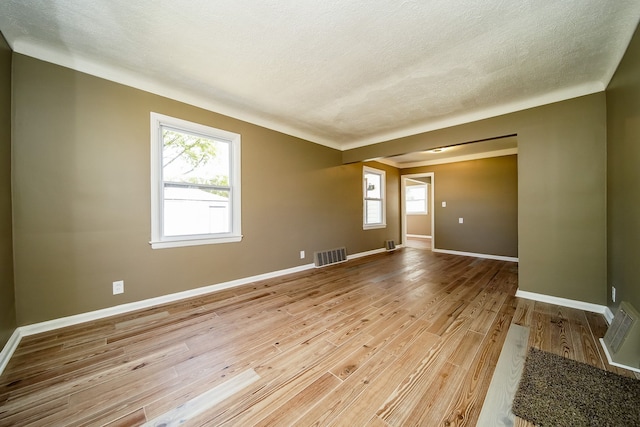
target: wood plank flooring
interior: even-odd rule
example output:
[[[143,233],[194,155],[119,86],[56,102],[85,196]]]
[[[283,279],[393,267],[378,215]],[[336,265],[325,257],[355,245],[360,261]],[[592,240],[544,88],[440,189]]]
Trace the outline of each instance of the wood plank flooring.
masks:
[[[407,236],[405,243],[404,241],[404,246],[419,249],[432,249],[432,239],[430,238],[417,237],[411,236]]]
[[[597,340],[606,330],[606,321],[599,315],[516,298],[517,264],[437,253],[406,247],[397,251],[361,258],[337,265],[264,281],[158,307],[24,338],[0,378],[0,425],[131,426],[165,420],[168,426],[178,418],[188,426],[347,426],[476,426],[506,335],[512,323],[530,328],[529,345],[626,375],[631,373],[608,365]],[[516,419],[516,425],[528,425]]]

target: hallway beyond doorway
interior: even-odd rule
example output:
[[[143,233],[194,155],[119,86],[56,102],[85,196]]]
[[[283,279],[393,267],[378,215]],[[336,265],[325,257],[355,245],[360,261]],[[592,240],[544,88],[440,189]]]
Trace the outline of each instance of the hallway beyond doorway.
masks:
[[[432,239],[430,238],[411,236],[408,235],[405,242],[405,246],[418,249],[422,249],[431,250],[432,248]]]

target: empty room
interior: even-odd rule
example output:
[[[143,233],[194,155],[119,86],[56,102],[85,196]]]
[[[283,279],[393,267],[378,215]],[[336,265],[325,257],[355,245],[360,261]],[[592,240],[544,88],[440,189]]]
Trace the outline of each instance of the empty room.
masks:
[[[221,426],[431,426],[640,425],[640,320],[640,30],[640,2],[628,0],[545,2],[466,1],[236,2],[230,1],[4,0],[0,12],[0,426]]]

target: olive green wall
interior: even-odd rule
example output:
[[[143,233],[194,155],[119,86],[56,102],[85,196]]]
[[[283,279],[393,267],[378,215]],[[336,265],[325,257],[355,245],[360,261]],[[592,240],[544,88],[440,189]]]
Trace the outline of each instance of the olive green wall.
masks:
[[[638,310],[640,306],[640,264],[639,260],[640,248],[640,30],[637,29],[621,63],[606,91],[607,109],[608,169],[607,191],[608,195],[608,305],[613,308],[622,300],[630,301]],[[612,283],[617,289],[616,303],[611,302],[611,287]]]
[[[521,290],[598,304],[606,304],[606,104],[604,91],[595,94],[470,123],[350,150],[343,152],[343,161],[347,163],[366,159],[390,156],[415,151],[507,135],[517,134],[518,140],[518,236],[519,286]]]
[[[12,52],[1,33],[0,35],[0,348],[4,346],[16,328],[13,270],[12,231],[11,186],[11,84]]]
[[[518,257],[518,195],[517,156],[513,155],[406,169],[401,170],[402,175],[434,172],[434,213],[435,232],[432,244],[434,249],[440,249],[510,257]],[[463,223],[459,224],[459,218],[463,218]],[[446,202],[446,207],[442,207],[442,202]]]
[[[399,170],[372,162],[373,166],[387,170],[387,229],[362,231],[362,164],[343,165],[338,151],[165,98],[14,53],[14,242],[17,324],[23,325],[312,263],[313,251],[345,246],[350,254],[382,248],[386,239],[399,239]],[[239,133],[242,137],[242,242],[236,243],[153,250],[150,245],[150,115],[152,111]],[[113,296],[111,289],[114,280],[125,280],[125,294]],[[306,260],[299,259],[299,250],[306,250]]]
[[[381,248],[385,239],[399,240],[399,175],[397,169],[374,162],[370,165],[387,170],[387,229],[362,231],[362,160],[511,134],[518,134],[518,251],[521,290],[601,304],[607,303],[606,230],[606,94],[601,93],[348,151],[343,153],[188,105],[16,54],[13,58],[14,127],[13,186],[14,274],[17,324],[23,325],[310,263],[313,251],[345,245],[351,254]],[[243,143],[243,242],[233,244],[150,250],[149,113],[153,111],[241,133]],[[608,138],[613,138],[623,125],[637,133],[637,105],[615,94],[624,70],[617,75],[608,92],[610,125]],[[631,161],[637,149],[626,147],[631,141],[622,137],[609,150],[625,147],[626,154],[609,153],[614,159]],[[633,236],[614,231],[608,245],[613,250]],[[111,296],[111,281],[125,279],[125,294]],[[613,276],[630,269],[631,260],[616,266],[610,258]],[[620,284],[623,298],[633,300],[634,285]],[[612,195],[608,210],[614,217],[622,202]],[[11,293],[11,286],[2,288],[2,301]],[[609,192],[616,183],[620,179],[609,175]],[[624,114],[615,113],[617,104],[626,105]],[[2,327],[12,330],[11,314]],[[307,259],[299,260],[299,250],[306,250]],[[7,161],[6,149],[0,153],[0,161]],[[631,121],[622,117],[633,112]]]
[[[407,234],[413,235],[424,236],[431,236],[431,225],[430,214],[425,215],[421,214],[414,214],[410,215],[407,215]]]

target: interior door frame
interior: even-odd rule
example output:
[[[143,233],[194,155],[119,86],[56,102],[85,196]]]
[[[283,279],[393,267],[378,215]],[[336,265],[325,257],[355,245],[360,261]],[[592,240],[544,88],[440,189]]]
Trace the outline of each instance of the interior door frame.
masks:
[[[402,245],[405,245],[407,240],[407,224],[406,201],[406,188],[407,180],[411,179],[429,177],[431,178],[431,182],[428,202],[431,215],[431,250],[435,249],[436,236],[435,233],[435,211],[434,207],[435,183],[435,172],[427,172],[425,173],[421,173],[401,175],[401,208],[402,228],[401,237]]]

